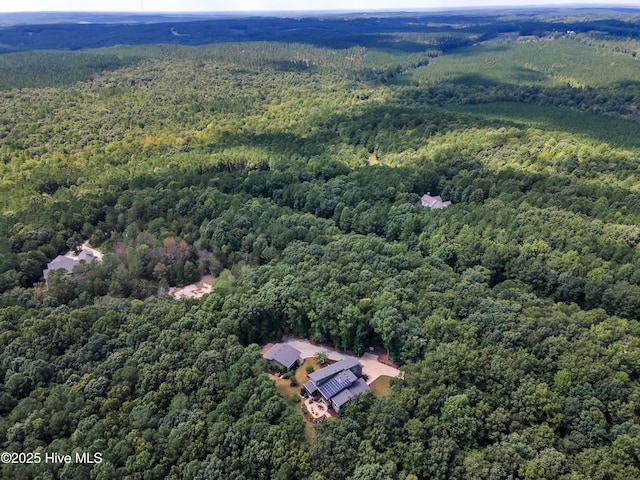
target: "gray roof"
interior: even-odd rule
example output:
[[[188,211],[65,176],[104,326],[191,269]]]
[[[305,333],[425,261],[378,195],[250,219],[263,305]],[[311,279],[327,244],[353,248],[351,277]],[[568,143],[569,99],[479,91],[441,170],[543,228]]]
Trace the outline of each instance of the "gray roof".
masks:
[[[356,395],[363,393],[370,390],[369,386],[366,383],[361,377],[355,381],[352,385],[346,388],[336,395],[331,399],[333,403],[338,409],[340,408]]]
[[[43,275],[46,282],[49,272],[60,269],[64,269],[66,272],[71,273],[74,267],[78,262],[68,257],[61,255],[59,255],[47,265],[47,269],[43,270]]]
[[[313,381],[309,380],[304,384],[305,389],[311,394],[314,394],[315,391],[317,391],[317,388]]]
[[[323,368],[317,371],[311,373],[307,376],[318,386],[325,381],[329,380],[332,376],[345,370],[348,370],[358,365],[359,361],[354,358],[347,358]]]
[[[275,361],[288,369],[296,362],[300,360],[301,352],[285,343],[280,343],[272,347],[269,351],[264,354],[264,359]]]
[[[68,256],[70,252],[65,255],[60,255],[55,258],[47,265],[47,269],[43,270],[43,275],[45,282],[48,280],[49,272],[60,269],[64,269],[68,273],[72,273],[74,267],[84,261],[90,263],[97,258],[91,250],[84,249],[75,257]]]
[[[88,263],[92,263],[90,262],[97,258],[96,257],[93,253],[93,252],[89,250],[83,249],[77,256],[77,257],[79,261],[83,260],[87,262]]]

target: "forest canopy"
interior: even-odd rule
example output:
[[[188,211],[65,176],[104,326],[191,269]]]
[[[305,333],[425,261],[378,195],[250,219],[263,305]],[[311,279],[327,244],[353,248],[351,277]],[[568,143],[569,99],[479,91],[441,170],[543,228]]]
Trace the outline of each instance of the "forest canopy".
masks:
[[[6,452],[101,453],[101,463],[2,463],[0,477],[15,479],[419,479],[627,479],[640,477],[640,226],[638,11],[552,11],[382,16],[373,18],[240,19],[178,23],[172,35],[166,23],[113,26],[123,37],[114,45],[105,25],[13,26],[0,29],[0,147],[0,448]],[[360,395],[335,419],[311,428],[269,378],[258,346],[289,333],[359,355],[372,346],[383,348],[404,372],[385,396]],[[42,278],[48,261],[86,241],[104,253],[103,260]],[[212,292],[200,300],[177,300],[166,291],[212,275]],[[445,209],[424,208],[420,198],[428,192],[453,203]]]

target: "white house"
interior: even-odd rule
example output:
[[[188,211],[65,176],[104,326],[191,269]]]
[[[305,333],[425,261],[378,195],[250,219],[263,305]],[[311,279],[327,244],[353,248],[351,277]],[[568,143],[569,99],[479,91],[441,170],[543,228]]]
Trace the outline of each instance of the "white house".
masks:
[[[429,191],[427,194],[423,195],[421,199],[422,206],[427,207],[434,209],[443,209],[447,207],[452,204],[451,201],[442,201],[441,196],[431,196]]]

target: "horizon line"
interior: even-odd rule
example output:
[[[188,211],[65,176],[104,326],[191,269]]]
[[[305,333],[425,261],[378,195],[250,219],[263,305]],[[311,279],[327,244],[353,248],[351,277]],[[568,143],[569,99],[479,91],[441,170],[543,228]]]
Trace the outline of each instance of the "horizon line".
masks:
[[[312,14],[323,13],[333,13],[337,14],[348,13],[354,14],[363,13],[404,13],[423,12],[470,11],[500,9],[515,9],[522,10],[534,8],[539,9],[574,9],[578,8],[599,9],[604,9],[608,10],[622,8],[640,11],[640,4],[624,3],[596,3],[569,2],[565,3],[535,3],[525,4],[519,3],[511,5],[497,4],[439,7],[428,7],[418,8],[412,7],[357,9],[297,9],[293,8],[281,9],[222,10],[162,10],[152,11],[130,10],[115,11],[105,10],[52,10],[0,11],[0,15],[59,14],[91,14],[114,15],[225,15],[259,13],[308,13]]]

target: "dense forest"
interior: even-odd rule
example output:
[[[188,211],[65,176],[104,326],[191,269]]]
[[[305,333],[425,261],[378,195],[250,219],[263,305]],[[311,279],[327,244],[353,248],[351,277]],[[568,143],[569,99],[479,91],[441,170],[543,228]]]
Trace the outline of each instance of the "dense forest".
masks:
[[[626,480],[640,477],[640,65],[639,11],[578,10],[285,19],[241,19],[141,25],[29,25],[0,28],[0,104],[0,451],[19,454],[0,464],[1,479],[66,479],[551,480]],[[372,346],[383,347],[404,372],[385,396],[357,396],[336,420],[325,420],[312,430],[269,378],[259,345],[291,333],[358,354]],[[48,261],[87,240],[105,254],[103,260],[42,278]],[[176,300],[166,290],[198,280],[212,274],[212,292],[200,300]],[[100,462],[45,462],[46,454],[99,454]],[[423,207],[420,199],[427,191],[453,203],[442,211]]]

